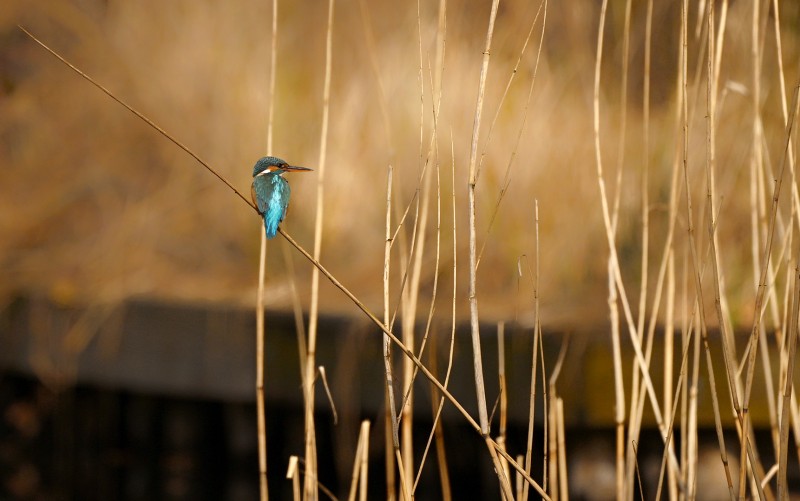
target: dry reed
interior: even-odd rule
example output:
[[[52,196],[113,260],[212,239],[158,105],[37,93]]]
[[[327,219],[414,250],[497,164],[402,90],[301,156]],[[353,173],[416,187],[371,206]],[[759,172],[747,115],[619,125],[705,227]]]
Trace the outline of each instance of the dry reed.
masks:
[[[611,134],[602,90],[609,49],[606,45],[608,0],[599,8],[594,71],[592,129],[597,187],[608,254],[605,263],[611,354],[614,371],[613,421],[615,428],[615,488],[618,501],[645,496],[639,470],[639,436],[651,412],[663,445],[656,498],[665,490],[669,499],[699,499],[700,407],[710,397],[717,443],[728,497],[761,499],[788,498],[790,430],[800,437],[800,420],[793,382],[800,288],[794,227],[799,225],[800,200],[795,177],[797,86],[791,106],[787,100],[778,2],[754,2],[749,20],[751,141],[749,211],[751,227],[754,285],[752,327],[746,345],[737,347],[730,294],[731,271],[723,231],[730,209],[726,197],[730,185],[719,168],[726,143],[720,138],[729,86],[725,61],[732,57],[728,1],[699,5],[693,39],[688,0],[680,4],[680,46],[676,56],[674,144],[665,220],[656,214],[652,197],[657,179],[651,110],[651,60],[658,57],[652,42],[654,3],[647,1],[645,19],[642,113],[644,147],[638,195],[638,311],[633,310],[626,291],[630,271],[621,255],[625,230],[627,178],[630,170],[628,94],[632,93],[631,38],[637,18],[629,0],[623,5],[621,63],[620,100],[618,133]],[[456,160],[451,132],[452,194],[439,181],[440,114],[445,110],[445,0],[439,2],[435,63],[430,70],[430,92],[426,92],[423,14],[417,3],[418,76],[420,89],[419,168],[414,195],[404,198],[403,183],[415,176],[397,176],[394,145],[401,142],[393,119],[366,2],[360,2],[369,55],[376,78],[388,147],[383,275],[383,322],[320,262],[331,83],[334,1],[328,3],[326,59],[313,253],[309,253],[282,228],[280,234],[313,265],[308,340],[299,338],[305,413],[304,490],[299,492],[300,461],[292,455],[287,473],[295,499],[317,499],[319,484],[314,403],[320,274],[340,291],[382,331],[386,397],[386,464],[387,498],[416,496],[429,451],[435,440],[440,486],[445,500],[453,496],[440,417],[447,401],[482,438],[494,466],[501,497],[528,499],[530,485],[545,499],[569,498],[568,446],[569,398],[559,391],[558,382],[567,359],[567,340],[546,381],[540,306],[539,200],[535,200],[535,271],[533,279],[533,339],[528,403],[510,400],[506,360],[504,323],[498,323],[499,431],[496,440],[491,439],[491,418],[487,412],[477,297],[480,291],[477,271],[483,255],[504,228],[494,226],[523,134],[542,47],[547,3],[543,4],[542,36],[525,105],[512,104],[524,113],[495,205],[490,208],[485,240],[478,251],[478,219],[485,215],[477,180],[492,134],[508,133],[495,128],[540,13],[534,18],[487,132],[482,134],[482,115],[487,97],[488,70],[499,1],[492,2],[478,83],[468,162],[467,211],[469,230],[469,309],[478,418],[473,418],[449,388],[453,363],[458,302]],[[452,197],[452,296],[448,364],[443,380],[436,374],[435,343],[424,353],[434,328],[443,231],[441,197]],[[782,157],[774,173],[769,154],[776,140],[765,132],[763,80],[769,11],[772,15],[780,85],[781,137]],[[258,293],[256,388],[261,496],[268,499],[264,399],[264,285],[266,248],[262,230]],[[751,410],[759,362],[763,376],[774,458],[758,453]],[[348,499],[367,498],[370,424],[362,421],[351,472]],[[420,371],[430,384],[432,424],[424,450],[415,452],[413,420],[418,405],[416,377]],[[181,148],[252,206],[220,173],[159,126],[34,38],[64,63]],[[540,485],[531,478],[539,369],[544,405],[543,481]],[[508,438],[509,409],[528,405],[527,437],[523,446]],[[663,384],[657,392],[652,369],[658,326],[663,325]],[[604,146],[613,140],[617,148],[613,193],[606,185]],[[395,402],[392,347],[403,357],[402,400]],[[272,63],[268,92],[275,93],[277,2],[273,2]],[[738,464],[728,459],[726,434],[734,430],[738,439]],[[705,144],[697,145],[698,115],[705,106]],[[267,151],[272,151],[273,96],[268,113]],[[429,300],[424,333],[416,332],[415,321]],[[436,229],[432,227],[433,165],[436,177]],[[721,353],[712,350],[710,330],[720,331]],[[663,245],[651,274],[651,244]],[[400,338],[392,328],[397,314],[403,319]],[[629,348],[634,353],[628,374],[623,352]],[[694,205],[701,187],[705,192],[699,207]],[[790,199],[782,191],[782,184],[791,184]],[[767,352],[777,348],[777,365]],[[652,228],[667,225],[663,237]],[[680,348],[676,347],[675,330],[680,329]],[[628,330],[628,339],[623,341],[620,328]],[[694,171],[702,163],[702,175]]]

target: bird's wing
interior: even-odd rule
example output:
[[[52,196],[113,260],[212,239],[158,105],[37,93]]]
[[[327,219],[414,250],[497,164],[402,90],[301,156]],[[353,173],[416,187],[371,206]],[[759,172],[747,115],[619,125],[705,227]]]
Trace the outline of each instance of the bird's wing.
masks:
[[[281,212],[281,222],[284,219],[288,211],[289,202],[291,191],[290,187],[288,182],[283,182],[283,195],[281,198],[282,211]]]
[[[259,212],[263,214],[267,211],[269,200],[271,196],[271,187],[267,181],[262,176],[258,176],[253,181],[251,188],[251,198],[256,205]]]

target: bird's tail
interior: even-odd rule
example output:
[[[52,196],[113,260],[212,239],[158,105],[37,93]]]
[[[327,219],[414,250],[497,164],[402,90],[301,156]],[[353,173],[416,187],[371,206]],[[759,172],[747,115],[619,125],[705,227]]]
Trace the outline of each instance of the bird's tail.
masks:
[[[279,221],[274,220],[268,217],[264,217],[264,225],[267,239],[271,239],[275,237],[277,233]]]

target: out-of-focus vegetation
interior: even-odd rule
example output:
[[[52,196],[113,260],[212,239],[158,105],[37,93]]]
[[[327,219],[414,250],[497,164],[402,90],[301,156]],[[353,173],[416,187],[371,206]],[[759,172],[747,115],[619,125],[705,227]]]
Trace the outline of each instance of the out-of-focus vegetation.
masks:
[[[19,22],[198,153],[247,194],[253,164],[266,150],[271,9],[268,2],[12,2],[0,14],[0,294],[29,289],[67,301],[107,302],[140,295],[189,300],[252,302],[255,295],[259,222],[251,210],[191,158],[38,47],[15,26]],[[501,2],[488,77],[478,193],[479,246],[488,238],[477,276],[483,316],[524,318],[530,307],[528,277],[518,286],[518,261],[525,270],[534,257],[534,201],[538,199],[541,230],[541,295],[545,321],[585,326],[606,318],[606,245],[597,188],[592,131],[592,90],[599,2],[552,2],[548,7],[541,59],[529,108],[525,105],[538,48],[541,16],[504,102],[500,101],[539,6],[534,2]],[[396,223],[417,189],[433,126],[432,88],[438,3],[386,2],[339,2],[334,15],[334,57],[322,262],[373,307],[381,304],[386,174],[390,162],[395,170]],[[641,176],[648,157],[652,261],[657,263],[663,243],[670,177],[681,138],[674,107],[677,79],[679,4],[655,2],[649,151],[641,131],[645,6],[633,7],[624,148],[619,148],[623,108],[621,88],[623,5],[612,1],[608,19],[601,94],[603,157],[611,198],[618,195],[614,180],[622,165],[618,244],[625,278],[638,281],[641,246]],[[748,4],[733,1],[728,15],[720,82],[718,153],[719,236],[727,289],[736,322],[749,322],[753,293],[749,240],[753,109]],[[455,164],[458,232],[466,236],[466,174],[479,68],[489,3],[449,1],[437,153],[428,168],[440,167],[442,183],[442,275],[452,273],[451,165]],[[279,11],[274,155],[314,168],[319,154],[326,4],[317,2],[283,2]],[[772,18],[765,16],[761,88],[765,154],[774,171],[781,160],[784,131]],[[704,75],[691,92],[690,171],[696,174],[697,217],[703,217],[705,134]],[[311,247],[316,177],[292,174],[293,204],[284,227],[302,243]],[[788,86],[798,78],[800,8],[795,2],[781,2],[781,39]],[[281,240],[269,243],[268,304],[284,308],[291,302]],[[690,80],[705,62],[702,37],[690,32]],[[337,291],[323,283],[322,309],[351,311]],[[510,183],[490,233],[486,234],[510,161]],[[310,268],[295,255],[294,268],[303,299]],[[466,297],[467,266],[459,266],[461,297]],[[423,284],[433,284],[433,244]],[[466,239],[459,238],[460,264],[466,263]],[[441,280],[439,294],[448,297],[449,280]],[[698,26],[697,12],[691,12],[690,25]],[[685,227],[679,227],[676,239],[685,240]]]

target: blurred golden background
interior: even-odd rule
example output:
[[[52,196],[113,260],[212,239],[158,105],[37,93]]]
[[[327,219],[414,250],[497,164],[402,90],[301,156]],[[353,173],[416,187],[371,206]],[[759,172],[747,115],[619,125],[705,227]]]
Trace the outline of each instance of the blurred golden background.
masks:
[[[62,302],[116,302],[131,297],[252,304],[255,296],[259,222],[251,210],[191,158],[38,47],[15,26],[21,24],[196,152],[247,194],[253,162],[266,152],[271,12],[269,2],[86,2],[12,2],[0,13],[2,90],[0,102],[0,295],[21,291],[44,293]],[[487,242],[479,271],[479,299],[484,319],[530,316],[529,279],[518,281],[518,262],[532,266],[534,254],[534,200],[539,202],[543,322],[581,327],[606,321],[606,245],[600,209],[592,137],[592,95],[598,2],[553,2],[548,6],[541,56],[530,105],[525,107],[543,28],[537,2],[501,2],[490,66],[479,154],[484,155],[478,183],[478,245]],[[413,202],[431,138],[438,2],[383,2],[340,2],[335,9],[330,129],[324,203],[325,215],[321,261],[374,310],[381,307],[387,165],[395,171],[396,225],[405,207]],[[612,200],[617,194],[615,176],[622,165],[618,245],[626,279],[638,284],[641,254],[641,175],[648,162],[652,261],[657,264],[663,243],[670,174],[681,138],[675,113],[679,4],[656,2],[653,30],[649,151],[643,148],[644,5],[633,5],[628,88],[622,91],[623,4],[612,2],[607,23],[600,106],[605,178]],[[738,321],[747,322],[753,294],[748,237],[752,113],[748,23],[751,9],[742,2],[731,3],[722,64],[718,147],[719,231],[732,309]],[[442,221],[441,276],[450,276],[452,267],[451,165],[455,166],[460,296],[466,298],[467,167],[488,3],[449,1],[437,148],[429,163],[441,173]],[[321,2],[285,2],[279,12],[273,155],[314,168],[318,161],[324,67],[326,5]],[[772,17],[766,16],[761,87],[765,151],[774,169],[781,160],[783,129]],[[693,77],[705,60],[700,33],[690,33],[690,78],[696,81],[690,137],[690,167],[697,176],[697,206],[702,210],[705,151],[704,80]],[[294,197],[284,228],[311,249],[317,175],[289,175]],[[270,242],[267,298],[271,307],[287,308],[291,303],[282,241]],[[781,32],[787,82],[796,79],[800,6],[782,2]],[[330,285],[322,284],[322,311],[350,313],[353,309]],[[295,279],[306,307],[310,266],[295,255]],[[434,277],[435,245],[427,245],[422,287],[429,291]],[[487,235],[510,162],[510,185]],[[439,297],[449,297],[451,280],[440,280]],[[429,212],[428,238],[436,231],[435,211]],[[679,217],[678,239],[685,238],[685,217]],[[514,77],[505,100],[500,99],[513,72]],[[422,193],[435,203],[435,180],[431,191]],[[695,8],[689,22],[700,29]],[[519,59],[530,28],[530,44]],[[401,233],[410,238],[411,223]],[[466,299],[457,304],[465,314]]]

